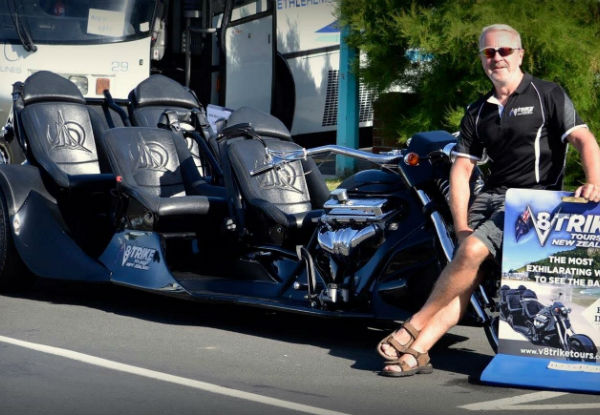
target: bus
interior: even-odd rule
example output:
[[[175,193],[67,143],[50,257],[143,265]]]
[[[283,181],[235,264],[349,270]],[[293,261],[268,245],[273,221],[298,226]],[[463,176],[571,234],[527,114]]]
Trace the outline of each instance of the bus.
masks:
[[[340,34],[335,15],[336,0],[0,0],[0,126],[7,124],[11,107],[12,85],[39,70],[53,71],[73,81],[87,99],[102,99],[104,90],[108,89],[115,100],[126,100],[129,93],[137,84],[153,73],[162,73],[191,88],[205,106],[211,104],[233,109],[243,106],[251,106],[273,114],[286,124],[294,137],[304,145],[316,145],[321,143],[300,138],[328,132],[334,138],[337,124],[337,94]],[[373,122],[369,91],[361,87],[361,126],[368,126]],[[4,140],[0,136],[0,156],[7,157]]]
[[[60,74],[74,82],[86,98],[101,98],[105,89],[109,89],[115,97],[126,98],[130,90],[149,76],[151,63],[149,53],[151,48],[152,26],[156,8],[157,0],[0,0],[0,78],[0,123],[5,124],[11,105],[12,84],[23,81],[35,71],[48,70]]]
[[[157,55],[153,68],[191,87],[197,94],[204,105],[213,104],[233,109],[246,105],[271,113],[283,121],[297,141],[304,145],[316,145],[319,135],[327,140],[334,138],[337,124],[339,57],[340,53],[340,31],[335,13],[336,0],[172,0],[159,26],[164,28],[164,47]],[[359,89],[360,114],[360,127],[371,127],[373,118],[371,91],[361,85]]]

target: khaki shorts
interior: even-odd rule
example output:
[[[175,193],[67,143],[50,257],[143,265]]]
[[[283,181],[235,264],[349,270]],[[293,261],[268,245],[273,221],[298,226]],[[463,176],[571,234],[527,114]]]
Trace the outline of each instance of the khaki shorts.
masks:
[[[501,259],[504,223],[504,211],[505,193],[492,193],[484,191],[476,196],[472,204],[469,209],[469,225],[474,231],[473,235],[483,242],[489,250],[492,255],[499,264]]]

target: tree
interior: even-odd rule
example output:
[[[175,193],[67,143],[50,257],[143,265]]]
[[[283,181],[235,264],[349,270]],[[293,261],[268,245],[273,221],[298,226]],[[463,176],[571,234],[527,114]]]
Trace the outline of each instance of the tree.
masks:
[[[352,33],[347,42],[363,52],[366,59],[363,65],[355,64],[355,69],[362,81],[380,94],[397,85],[411,88],[414,93],[401,95],[400,99],[386,100],[385,124],[393,126],[395,144],[401,144],[415,132],[436,129],[457,130],[466,106],[490,90],[491,84],[483,72],[477,55],[479,34],[483,27],[496,23],[507,23],[521,33],[525,55],[522,68],[537,77],[558,82],[571,97],[580,115],[598,138],[600,133],[600,2],[596,0],[544,0],[533,2],[525,0],[443,0],[424,2],[400,0],[338,0],[341,23],[350,25]],[[583,180],[583,174],[571,150],[568,157],[566,187],[571,187]],[[418,50],[422,55],[434,57],[428,62],[413,62],[407,57],[408,50]]]

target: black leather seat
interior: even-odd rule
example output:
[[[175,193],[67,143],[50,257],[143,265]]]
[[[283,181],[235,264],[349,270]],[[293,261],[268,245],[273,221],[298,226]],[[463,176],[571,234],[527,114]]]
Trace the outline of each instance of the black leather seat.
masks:
[[[225,199],[221,196],[206,196],[205,182],[201,177],[183,140],[172,131],[156,128],[136,127],[112,128],[104,134],[100,141],[111,167],[118,178],[124,191],[129,197],[143,206],[144,211],[139,214],[145,219],[137,225],[133,223],[128,224],[133,228],[140,227],[163,232],[195,232],[199,223],[212,214],[223,216],[225,207]],[[147,212],[151,212],[151,217],[144,216]]]
[[[533,318],[538,314],[536,313],[540,312],[544,307],[545,306],[538,301],[534,299],[530,299],[525,302],[524,312],[529,318]]]
[[[292,141],[288,129],[277,119],[268,114],[249,108],[242,108],[232,114],[227,123],[228,127],[222,132],[227,135],[220,140],[220,150],[222,157],[222,163],[235,219],[244,232],[257,240],[279,244],[299,242],[315,228],[312,219],[322,215],[321,209],[329,193],[319,170],[312,160],[295,161],[253,176],[250,172],[268,162],[266,149],[284,153],[302,149]]]
[[[512,313],[517,312],[522,310],[521,295],[518,293],[515,294],[508,294],[507,296],[507,300],[508,310]]]
[[[195,164],[203,177],[208,177],[215,174],[215,167],[214,150],[210,149],[208,142],[213,139],[204,109],[192,92],[174,80],[162,75],[157,74],[151,76],[142,82],[130,92],[129,97],[130,104],[129,108],[130,118],[133,125],[138,126],[168,128],[179,133],[184,137]]]
[[[232,113],[226,123],[227,127],[234,129],[236,125],[241,125],[248,124],[257,135],[281,140],[293,144],[289,146],[290,150],[301,148],[294,144],[291,134],[285,125],[277,118],[265,112],[249,107],[241,107]],[[320,209],[329,197],[329,192],[324,179],[318,167],[313,159],[309,158],[301,161],[302,168],[310,196],[311,205],[316,209]]]
[[[56,200],[56,204],[71,236],[88,252],[97,253],[102,249],[105,240],[110,237],[112,226],[108,213],[111,203],[110,190],[116,186],[115,177],[107,167],[101,152],[99,152],[94,131],[102,131],[102,127],[94,126],[85,100],[76,86],[68,80],[52,72],[40,71],[27,78],[24,83],[15,84],[14,113],[20,139],[26,151],[27,160],[32,165],[38,167],[46,189]]]
[[[246,123],[251,125],[256,133],[267,137],[276,138],[285,141],[293,142],[291,134],[285,125],[277,118],[272,115],[251,107],[244,106],[232,112],[232,113],[225,124],[229,127]]]
[[[15,109],[18,127],[21,131],[20,137],[25,137],[29,160],[43,169],[60,189],[87,188],[100,185],[114,184],[114,175],[102,175],[101,162],[97,148],[91,118],[84,98],[76,86],[68,80],[52,72],[40,71],[28,77],[21,87],[19,96],[16,98]]]

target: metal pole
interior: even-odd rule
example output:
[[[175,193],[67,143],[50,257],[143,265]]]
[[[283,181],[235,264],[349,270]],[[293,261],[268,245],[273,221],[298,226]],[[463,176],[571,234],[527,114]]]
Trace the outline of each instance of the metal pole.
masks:
[[[356,77],[352,72],[351,65],[358,55],[356,49],[349,46],[346,42],[346,38],[350,32],[350,28],[346,25],[341,31],[340,44],[339,82],[338,99],[337,126],[337,135],[336,144],[353,148],[358,148],[359,142],[359,129],[358,131],[359,115],[358,82]],[[336,175],[339,177],[344,177],[354,172],[355,168],[355,160],[341,155],[336,155]]]

